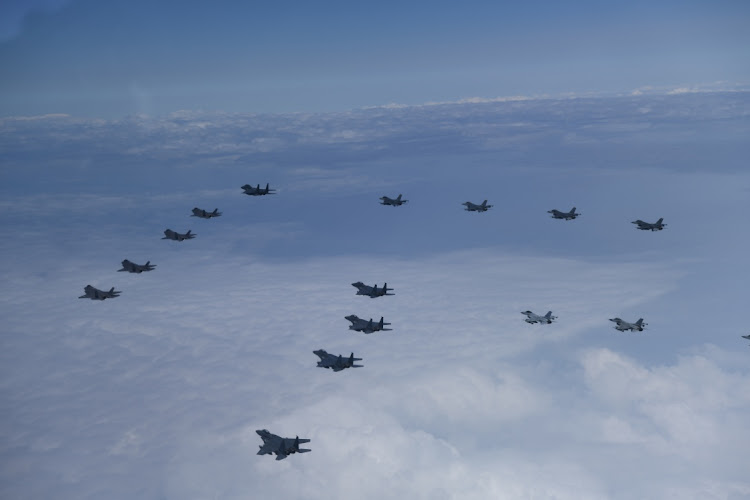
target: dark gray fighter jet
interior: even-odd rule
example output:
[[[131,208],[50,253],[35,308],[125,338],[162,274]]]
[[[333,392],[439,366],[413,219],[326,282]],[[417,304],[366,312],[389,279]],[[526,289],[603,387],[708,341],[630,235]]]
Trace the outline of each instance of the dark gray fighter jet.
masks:
[[[113,287],[108,291],[103,291],[96,288],[90,285],[88,285],[84,288],[85,294],[79,297],[79,299],[85,299],[87,298],[93,300],[104,300],[108,298],[114,298],[118,297],[121,291],[115,291],[115,288]]]
[[[221,216],[223,214],[217,211],[219,210],[215,208],[213,212],[207,212],[206,210],[200,209],[196,207],[192,209],[192,213],[191,217],[197,217],[201,218],[208,219]]]
[[[386,325],[390,325],[390,323],[385,323],[382,316],[380,320],[377,324],[371,319],[368,321],[361,319],[355,315],[344,316],[345,318],[352,323],[349,327],[350,330],[359,331],[368,334],[379,331],[391,331],[392,329],[383,328]]]
[[[397,198],[396,199],[392,199],[386,196],[383,196],[379,199],[383,201],[381,201],[381,205],[384,205],[399,206],[403,204],[408,202],[408,200],[402,200],[402,194],[399,194]]]
[[[563,212],[553,209],[547,212],[548,213],[552,214],[551,217],[557,219],[571,220],[582,214],[575,212],[576,208],[577,207],[573,207],[569,212]]]
[[[616,323],[615,329],[622,332],[629,330],[632,331],[643,331],[647,323],[643,323],[643,318],[638,319],[635,323],[630,323],[623,320],[619,318],[614,318],[609,320]]]
[[[272,194],[276,194],[274,189],[269,189],[269,185],[268,182],[265,188],[260,188],[259,183],[255,188],[248,184],[246,184],[241,187],[246,195],[257,196]]]
[[[363,365],[359,365],[353,364],[357,361],[361,361],[363,358],[355,358],[352,352],[349,358],[344,358],[340,355],[336,356],[328,353],[325,350],[321,349],[312,352],[321,359],[317,363],[317,367],[328,368],[333,369],[334,373],[348,368],[363,367]]]
[[[191,230],[184,234],[179,233],[171,230],[172,229],[167,229],[164,231],[165,237],[161,238],[163,239],[181,241],[194,238],[197,235],[191,234]]]
[[[642,230],[660,231],[667,225],[662,223],[663,219],[664,218],[660,218],[657,222],[653,223],[648,223],[641,220],[640,219],[632,222],[633,224],[637,224],[637,229]]]
[[[531,324],[537,324],[535,323],[546,324],[551,324],[557,317],[552,315],[552,312],[550,311],[544,316],[537,315],[530,311],[525,311],[521,313],[527,316],[527,317],[524,321]]]
[[[300,439],[298,436],[293,439],[289,438],[283,438],[264,429],[255,431],[263,439],[263,445],[260,445],[258,455],[275,454],[277,460],[281,460],[294,453],[303,453],[310,452],[310,449],[300,449],[299,444],[310,442],[310,439]]]
[[[388,288],[386,282],[382,288],[378,288],[376,283],[373,287],[365,285],[361,282],[356,282],[351,285],[357,288],[356,295],[360,295],[369,296],[370,298],[374,298],[389,295],[387,296],[391,296],[395,294],[386,292],[394,290],[392,288]]]
[[[478,205],[468,201],[462,204],[462,205],[466,206],[465,210],[468,211],[485,212],[494,205],[487,205],[487,200],[484,200],[482,204]]]
[[[149,260],[145,265],[138,265],[126,259],[122,261],[122,269],[118,270],[118,272],[122,272],[139,273],[145,272],[153,270],[157,266],[151,265]]]
[[[750,340],[750,335],[743,335],[745,336],[740,336],[745,339]]]

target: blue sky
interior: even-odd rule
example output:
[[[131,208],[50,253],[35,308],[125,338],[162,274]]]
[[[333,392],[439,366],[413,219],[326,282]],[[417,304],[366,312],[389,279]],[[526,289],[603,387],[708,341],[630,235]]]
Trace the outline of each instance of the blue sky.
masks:
[[[115,117],[138,113],[158,114],[185,109],[261,112],[337,111],[396,102],[408,104],[476,97],[575,93],[628,92],[644,86],[674,86],[706,84],[747,84],[750,74],[746,53],[750,38],[745,28],[750,17],[750,7],[741,1],[583,2],[392,2],[211,2],[114,2],[42,0],[35,2],[4,2],[0,12],[0,63],[4,76],[0,82],[0,115],[25,115],[58,112],[94,117]]]
[[[0,282],[0,498],[81,499],[411,498],[514,499],[750,498],[746,467],[750,402],[747,330],[750,171],[747,5],[743,2],[629,2],[615,8],[600,3],[379,3],[377,8],[348,2],[287,3],[107,2],[52,0],[2,3],[0,21],[0,209],[2,214]],[[311,453],[279,461],[256,455],[261,427],[281,435],[311,438]],[[316,368],[313,349],[362,357],[364,368],[336,373]],[[394,331],[368,335],[348,331],[345,314],[389,320]],[[356,296],[352,281],[393,286],[396,296],[372,300]],[[120,298],[100,302],[77,299],[86,284],[122,290]],[[650,324],[644,333],[619,333],[607,319],[617,316]],[[240,185],[269,183],[279,194],[259,198],[243,196]],[[125,259],[158,266],[142,276],[116,272]],[[526,325],[521,310],[558,315],[553,325]],[[630,221],[662,218],[669,226],[662,232],[639,232]],[[552,220],[546,210],[575,207],[583,215],[575,221]],[[460,203],[486,199],[495,206],[485,214],[466,213]],[[379,206],[379,196],[402,194],[411,201],[399,208]],[[165,228],[198,235],[182,243],[160,240]],[[189,217],[194,206],[225,213],[212,221]]]

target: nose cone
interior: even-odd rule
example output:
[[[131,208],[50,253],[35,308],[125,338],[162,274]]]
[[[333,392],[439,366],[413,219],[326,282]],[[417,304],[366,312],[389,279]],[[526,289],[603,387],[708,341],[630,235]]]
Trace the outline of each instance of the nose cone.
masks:
[[[355,321],[356,317],[357,319],[356,315],[347,315],[349,316],[345,316],[345,319],[349,321]]]

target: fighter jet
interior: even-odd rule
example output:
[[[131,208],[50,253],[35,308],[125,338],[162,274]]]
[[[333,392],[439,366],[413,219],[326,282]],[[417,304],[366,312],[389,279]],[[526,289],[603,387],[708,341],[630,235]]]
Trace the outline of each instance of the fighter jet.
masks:
[[[325,350],[321,349],[312,352],[321,359],[317,363],[317,367],[328,368],[333,369],[334,373],[347,368],[358,367],[363,367],[363,365],[357,365],[353,363],[356,361],[361,361],[363,358],[354,358],[353,353],[351,353],[349,358],[344,358],[340,355],[336,356],[328,353]]]
[[[388,295],[389,296],[395,295],[387,292],[394,290],[392,288],[388,288],[386,282],[382,288],[378,288],[377,284],[372,287],[363,284],[363,283],[359,281],[351,284],[358,289],[355,295],[360,295],[369,296],[370,298],[374,298]]]
[[[172,229],[167,229],[164,231],[165,237],[161,238],[164,239],[179,241],[182,241],[186,239],[191,239],[195,237],[195,234],[191,234],[191,230],[184,234],[181,234],[171,230]]]
[[[521,313],[527,316],[527,317],[524,321],[531,324],[537,324],[535,323],[546,324],[551,324],[557,317],[552,315],[550,310],[546,315],[542,316],[534,314],[532,311],[525,311]]]
[[[79,297],[79,299],[84,299],[88,298],[92,300],[104,300],[108,298],[114,298],[118,297],[121,291],[115,291],[115,288],[113,287],[108,291],[103,291],[96,288],[90,285],[88,285],[84,288],[85,294]]]
[[[310,449],[300,449],[299,444],[310,442],[310,439],[300,439],[298,436],[293,439],[289,438],[282,438],[264,429],[255,431],[263,439],[263,445],[260,445],[258,455],[275,454],[278,461],[284,459],[289,455],[296,453],[303,453],[310,452]]]
[[[632,222],[633,224],[637,224],[637,229],[642,230],[660,231],[667,225],[662,223],[663,219],[664,218],[660,218],[657,222],[653,223],[648,223],[641,220],[640,219]]]
[[[740,336],[745,339],[750,340],[750,335],[743,335],[745,336]]]
[[[151,265],[149,260],[145,265],[138,265],[126,259],[122,261],[122,269],[118,270],[118,272],[122,272],[139,273],[145,272],[153,270],[157,266]]]
[[[353,324],[349,326],[349,330],[364,332],[362,333],[368,334],[379,331],[391,331],[392,329],[384,328],[384,325],[390,325],[390,323],[384,323],[383,316],[378,323],[374,323],[372,319],[368,321],[361,319],[355,315],[349,315],[344,317]]]
[[[578,213],[575,213],[576,207],[574,207],[568,212],[563,212],[553,209],[547,212],[548,213],[552,214],[552,218],[558,219],[571,220],[582,214]]]
[[[269,185],[267,182],[265,189],[260,188],[259,183],[255,188],[248,184],[244,185],[240,188],[244,190],[244,194],[254,196],[266,195],[271,194],[276,194],[274,189],[269,189]]]
[[[481,205],[477,205],[467,201],[461,205],[466,206],[465,210],[468,211],[485,212],[494,205],[487,205],[487,200],[484,200]]]
[[[638,319],[635,323],[630,323],[623,320],[619,318],[614,318],[609,320],[616,323],[615,329],[619,331],[623,332],[627,330],[634,331],[643,331],[647,323],[644,323],[642,318]]]
[[[407,200],[402,200],[402,194],[399,194],[397,198],[396,199],[392,199],[386,196],[383,196],[379,199],[382,200],[381,205],[384,205],[399,206],[409,201]]]
[[[192,208],[192,213],[191,217],[197,217],[201,218],[208,219],[221,216],[223,214],[217,211],[219,210],[215,208],[213,212],[208,212],[202,209],[196,208]]]

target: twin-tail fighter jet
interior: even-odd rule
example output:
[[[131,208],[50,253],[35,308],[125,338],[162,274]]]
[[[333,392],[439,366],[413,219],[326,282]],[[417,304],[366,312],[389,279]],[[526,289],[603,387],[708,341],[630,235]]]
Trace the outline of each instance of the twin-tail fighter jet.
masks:
[[[392,288],[388,288],[386,282],[382,288],[378,288],[376,283],[373,287],[364,284],[360,281],[351,284],[358,289],[355,295],[360,295],[369,296],[370,298],[374,298],[389,295],[387,296],[391,296],[395,294],[386,292],[394,290]]]
[[[524,321],[531,324],[537,324],[535,323],[546,324],[551,324],[557,317],[552,315],[550,310],[546,315],[542,316],[535,314],[531,311],[525,311],[521,313],[527,316],[527,317]]]
[[[298,436],[293,439],[289,438],[282,438],[264,429],[255,431],[262,438],[263,442],[259,447],[258,455],[275,454],[277,460],[281,460],[294,453],[303,453],[310,452],[310,449],[300,449],[299,444],[310,442],[310,439],[300,439]]]
[[[274,189],[270,189],[268,182],[265,188],[261,188],[259,184],[255,188],[248,184],[246,184],[241,187],[246,195],[257,196],[272,194],[276,194]]]
[[[380,204],[383,205],[399,206],[403,204],[408,202],[408,200],[402,200],[402,194],[399,194],[397,198],[393,199],[392,199],[387,196],[383,196],[379,199],[382,200]]]
[[[379,331],[390,331],[393,329],[384,328],[385,325],[390,325],[390,323],[385,323],[383,317],[381,317],[380,321],[376,323],[371,319],[368,321],[362,319],[355,315],[344,316],[345,318],[352,323],[349,327],[350,330],[362,332],[368,334]]]
[[[609,320],[616,323],[615,329],[622,332],[629,330],[632,331],[643,331],[647,323],[643,323],[643,318],[638,319],[635,323],[630,323],[623,320],[619,318],[614,318]]]
[[[576,207],[574,207],[568,212],[562,212],[555,209],[550,210],[546,213],[552,214],[551,217],[557,219],[572,220],[581,215],[580,213],[575,213]]]
[[[178,241],[181,241],[194,238],[197,235],[191,234],[191,230],[184,234],[179,233],[171,230],[172,229],[166,229],[164,232],[165,236],[162,239]]]
[[[90,285],[88,285],[84,288],[85,294],[79,297],[79,299],[85,299],[87,298],[93,300],[104,300],[108,298],[114,298],[118,297],[121,291],[115,291],[115,288],[113,287],[108,291],[103,291],[96,288]]]
[[[493,205],[488,205],[485,199],[482,204],[478,205],[468,201],[462,204],[462,205],[466,206],[465,210],[467,211],[486,212],[488,209],[493,207]]]
[[[208,219],[221,216],[223,214],[217,211],[219,210],[215,208],[213,212],[208,212],[205,210],[196,207],[192,209],[192,213],[191,217],[197,217],[201,218]]]
[[[117,271],[120,272],[139,273],[151,271],[157,266],[151,265],[149,260],[145,265],[138,265],[126,259],[121,262],[122,268]]]
[[[637,229],[641,230],[645,230],[658,231],[663,230],[666,225],[667,224],[663,224],[663,218],[659,218],[657,222],[653,223],[648,223],[641,220],[640,219],[632,222],[633,224],[637,224]]]
[[[361,361],[363,358],[355,358],[352,352],[348,358],[344,358],[340,355],[336,356],[328,353],[325,350],[321,349],[312,352],[321,359],[317,363],[317,367],[320,367],[333,370],[334,372],[338,372],[348,368],[363,367],[363,365],[359,365],[353,364],[357,361]]]

